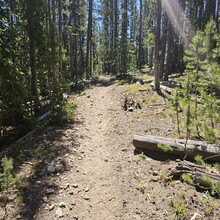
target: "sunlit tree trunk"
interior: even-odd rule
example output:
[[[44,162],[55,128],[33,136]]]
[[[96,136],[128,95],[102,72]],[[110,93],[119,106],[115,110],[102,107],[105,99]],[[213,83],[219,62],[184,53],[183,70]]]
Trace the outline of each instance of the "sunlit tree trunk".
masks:
[[[142,36],[143,32],[142,34],[143,25],[142,18],[143,4],[142,0],[140,0],[140,16],[139,21],[140,19],[139,24],[139,30],[138,45],[138,68],[141,69],[143,62],[142,63],[143,59],[143,47]]]
[[[123,1],[122,12],[122,23],[121,44],[122,49],[121,50],[121,72],[122,74],[126,74],[127,73],[128,65],[128,53],[127,42],[127,38],[128,20],[128,4],[127,0],[125,0]]]
[[[62,41],[63,37],[62,35],[63,31],[63,27],[62,29],[63,25],[62,12],[62,7],[63,5],[62,0],[59,0],[59,4],[58,8],[59,12],[59,74],[61,82],[63,80],[62,71],[63,67],[61,66],[63,65],[62,62],[62,55],[63,43]]]
[[[91,77],[92,73],[92,58],[90,56],[92,48],[92,41],[91,43],[92,37],[92,24],[93,8],[93,0],[89,0],[89,11],[88,20],[87,37],[87,47],[86,52],[87,50],[86,57],[86,78],[89,79]]]
[[[154,60],[155,78],[155,90],[158,91],[160,90],[160,57],[160,40],[161,22],[161,0],[157,0],[157,4],[156,19],[155,37],[155,56]]]

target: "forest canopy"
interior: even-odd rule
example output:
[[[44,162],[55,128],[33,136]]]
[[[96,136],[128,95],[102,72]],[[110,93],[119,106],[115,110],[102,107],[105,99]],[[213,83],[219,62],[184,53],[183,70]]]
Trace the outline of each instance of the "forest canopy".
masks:
[[[0,118],[1,136],[4,136],[7,130],[15,127],[20,128],[22,124],[29,122],[47,111],[61,105],[63,99],[62,95],[64,87],[68,81],[77,86],[80,81],[101,74],[110,74],[116,76],[123,76],[129,73],[135,73],[143,69],[149,69],[155,71],[155,81],[157,90],[161,81],[167,81],[170,74],[183,72],[194,73],[189,80],[199,79],[201,74],[206,74],[206,78],[218,84],[219,76],[220,50],[219,27],[219,16],[220,0],[214,0],[96,0],[71,0],[34,0],[24,1],[0,0]],[[205,88],[202,80],[197,88]]]

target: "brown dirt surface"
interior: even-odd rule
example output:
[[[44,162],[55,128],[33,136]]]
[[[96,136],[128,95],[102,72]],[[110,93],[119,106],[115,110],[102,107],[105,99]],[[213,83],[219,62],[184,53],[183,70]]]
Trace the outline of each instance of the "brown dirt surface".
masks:
[[[132,141],[134,134],[141,134],[145,133],[166,136],[174,136],[175,125],[171,117],[172,113],[167,106],[165,100],[157,95],[149,89],[132,93],[130,85],[111,81],[104,77],[97,85],[76,99],[79,104],[74,121],[61,128],[49,127],[36,137],[38,150],[42,148],[43,155],[30,159],[31,163],[23,163],[18,170],[18,175],[25,175],[27,179],[26,183],[23,187],[23,194],[19,196],[21,204],[17,207],[19,212],[14,216],[9,214],[8,219],[24,219],[51,220],[56,219],[75,220],[110,220],[185,219],[191,219],[195,213],[199,213],[196,219],[219,219],[220,203],[217,199],[197,190],[193,187],[178,180],[168,181],[166,172],[177,164],[176,158],[168,155],[151,152],[145,155],[135,153]],[[142,103],[142,109],[136,108],[131,112],[123,110],[124,98],[126,93],[139,99]],[[66,168],[61,173],[48,174],[46,168],[52,163],[60,163]],[[52,189],[51,194],[48,194],[48,189]],[[31,172],[30,167],[34,168]]]

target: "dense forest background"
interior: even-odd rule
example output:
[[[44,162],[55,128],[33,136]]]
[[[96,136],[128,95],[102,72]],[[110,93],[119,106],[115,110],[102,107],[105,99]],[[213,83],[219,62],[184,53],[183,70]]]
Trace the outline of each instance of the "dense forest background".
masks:
[[[167,81],[170,74],[180,72],[195,72],[197,78],[191,78],[190,81],[198,81],[200,72],[210,72],[209,79],[214,81],[219,80],[220,46],[219,27],[219,16],[220,0],[214,0],[96,0],[30,0],[26,1],[0,0],[0,125],[1,136],[5,135],[10,129],[31,126],[32,119],[37,117],[46,112],[48,108],[53,109],[61,105],[63,98],[62,94],[68,81],[75,86],[84,79],[88,80],[99,74],[111,74],[117,76],[122,76],[128,73],[135,73],[142,69],[154,69],[156,89],[158,89],[160,80]]]

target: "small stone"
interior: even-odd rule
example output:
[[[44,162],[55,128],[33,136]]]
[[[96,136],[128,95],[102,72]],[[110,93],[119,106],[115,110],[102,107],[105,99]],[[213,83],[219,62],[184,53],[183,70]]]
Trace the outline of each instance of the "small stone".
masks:
[[[90,94],[89,95],[88,93],[87,98],[90,98]]]
[[[85,190],[85,192],[88,192],[89,190],[88,186]]]
[[[104,161],[107,162],[108,162],[108,158],[105,158]]]
[[[73,184],[72,187],[77,188],[78,188],[78,184]]]
[[[66,205],[64,202],[62,202],[58,205],[62,208],[63,206],[63,208],[67,206]]]
[[[16,217],[16,219],[22,219],[22,217],[19,213]]]
[[[46,194],[52,194],[56,191],[54,189],[50,188],[48,189],[46,189]]]
[[[154,182],[158,182],[160,180],[157,178],[153,178],[149,181]]]
[[[133,107],[129,107],[127,111],[132,112],[134,111],[134,108]]]
[[[7,194],[9,195],[7,197],[9,201],[13,201],[17,198],[17,194],[15,193],[11,194]]]
[[[88,196],[84,196],[85,201],[86,200],[90,200],[90,197]]]
[[[41,185],[42,182],[41,181],[37,181],[36,183],[37,185]]]
[[[55,207],[54,203],[53,205],[50,205],[49,207],[49,211],[52,211]]]
[[[47,203],[48,202],[48,198],[46,196],[42,198],[43,202]]]
[[[61,164],[57,164],[55,167],[55,171],[58,172],[62,171],[63,169],[63,165]]]
[[[70,184],[68,183],[67,183],[64,188],[66,190],[68,187],[69,189]]]
[[[158,171],[153,171],[153,176],[156,176],[160,173]]]
[[[60,218],[64,216],[64,215],[61,208],[59,208],[56,210],[55,217],[56,217]]]
[[[53,173],[57,170],[55,169],[54,165],[50,165],[51,166],[48,166],[47,170],[49,171],[47,172]]]

